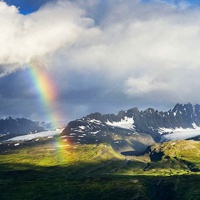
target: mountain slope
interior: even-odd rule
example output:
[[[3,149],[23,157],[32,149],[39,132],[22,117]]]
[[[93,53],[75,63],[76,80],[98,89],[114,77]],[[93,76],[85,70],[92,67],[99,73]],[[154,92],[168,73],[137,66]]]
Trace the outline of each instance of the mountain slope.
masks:
[[[113,115],[102,115],[99,113],[93,113],[79,120],[71,121],[68,125],[63,131],[61,135],[71,142],[80,144],[97,143],[108,142],[113,146],[115,150],[122,152],[132,152],[133,154],[137,154],[144,151],[146,147],[155,143],[154,139],[149,135],[145,133],[140,133],[136,132],[132,125],[131,118],[126,116],[120,121],[120,117]]]
[[[64,130],[61,135],[67,137],[69,141],[80,143],[91,143],[109,141],[110,143],[119,144],[116,146],[124,145],[128,150],[130,145],[134,150],[133,144],[139,142],[139,146],[145,145],[143,146],[151,145],[154,139],[156,142],[173,139],[173,133],[179,137],[174,137],[175,139],[179,139],[180,136],[184,139],[200,135],[200,105],[197,104],[193,106],[193,105],[189,103],[185,104],[176,104],[174,108],[165,112],[152,109],[154,108],[149,108],[140,112],[138,108],[133,108],[126,111],[120,111],[117,115],[113,114],[108,114],[94,113],[90,114],[85,117],[70,122]]]

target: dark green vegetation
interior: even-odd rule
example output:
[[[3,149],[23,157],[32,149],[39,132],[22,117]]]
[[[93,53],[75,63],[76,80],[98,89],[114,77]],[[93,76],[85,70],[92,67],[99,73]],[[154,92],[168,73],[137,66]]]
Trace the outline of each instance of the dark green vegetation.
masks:
[[[167,199],[193,200],[200,199],[200,157],[200,142],[188,141],[181,141],[164,143],[160,145],[157,144],[149,148],[149,152],[142,156],[123,156],[113,150],[111,146],[107,144],[91,145],[77,145],[75,146],[56,140],[31,146],[17,147],[1,155],[0,156],[0,199],[5,200],[18,200],[29,199],[42,200],[46,199],[65,200],[86,200],[91,199],[102,200],[123,199],[127,200],[131,199],[144,200],[169,200]]]

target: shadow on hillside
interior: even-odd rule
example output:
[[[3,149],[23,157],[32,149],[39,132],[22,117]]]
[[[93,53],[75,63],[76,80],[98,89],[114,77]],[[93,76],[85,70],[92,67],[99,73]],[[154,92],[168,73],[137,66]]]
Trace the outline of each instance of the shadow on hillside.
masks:
[[[139,156],[144,154],[145,153],[148,146],[140,142],[134,140],[130,140],[131,144],[131,145],[133,148],[133,150],[127,151],[122,151],[121,154],[127,156]]]
[[[125,140],[122,142],[111,142],[110,144],[113,148],[116,151],[125,156],[139,156],[144,154],[149,146],[148,145],[141,142],[137,141],[133,139],[129,139],[131,140]]]
[[[106,174],[105,172],[110,170],[110,167],[119,166],[119,161],[113,161],[112,166],[106,165],[104,167],[94,163],[79,163],[79,165],[72,165],[63,167],[59,166],[51,167],[41,167],[28,165],[14,164],[16,165],[8,164],[0,164],[0,199],[5,200],[12,200],[25,199],[34,200],[38,199],[43,200],[84,200],[88,199],[103,200],[110,200],[115,199],[126,200],[130,199],[143,200],[158,200],[179,199],[183,200],[190,199],[199,199],[200,191],[200,175],[174,176],[170,177],[152,176],[130,176]]]

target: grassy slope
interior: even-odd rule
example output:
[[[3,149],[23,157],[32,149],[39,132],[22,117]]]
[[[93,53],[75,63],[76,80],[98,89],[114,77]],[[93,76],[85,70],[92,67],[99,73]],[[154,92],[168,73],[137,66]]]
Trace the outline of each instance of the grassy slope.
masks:
[[[198,143],[192,143],[195,147],[191,152],[190,148],[191,144],[190,142],[187,149],[187,143],[176,143],[185,147],[185,149],[182,153],[178,151],[179,147],[168,143],[162,146],[158,145],[151,148],[157,153],[163,152],[161,159],[156,162],[151,162],[147,155],[139,157],[125,157],[117,153],[108,144],[69,146],[65,147],[59,144],[50,142],[43,145],[35,146],[28,148],[27,147],[14,149],[3,155],[0,155],[0,199],[10,200],[11,199],[65,199],[73,200],[78,199],[121,199],[163,199],[199,199],[200,191],[200,175],[196,172],[192,172],[190,165],[188,168],[188,163],[193,164],[198,168],[199,160],[198,153],[191,153],[199,149]]]
[[[188,140],[189,141],[183,140],[179,140],[181,141],[174,141],[166,142],[162,144],[158,144],[154,145],[151,147],[151,151],[150,158],[155,161],[158,161],[156,162],[152,162],[150,166],[148,167],[149,169],[153,168],[155,169],[159,169],[159,172],[165,171],[166,174],[168,169],[168,173],[175,174],[181,174],[186,173],[199,172],[200,170],[200,142],[196,141]]]

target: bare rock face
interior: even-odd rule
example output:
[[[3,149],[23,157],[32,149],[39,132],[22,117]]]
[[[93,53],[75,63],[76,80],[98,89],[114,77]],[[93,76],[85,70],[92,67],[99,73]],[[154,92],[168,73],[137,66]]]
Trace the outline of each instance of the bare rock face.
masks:
[[[132,151],[137,145],[137,148],[143,149],[150,145],[154,142],[160,142],[162,137],[160,130],[164,128],[168,129],[185,128],[192,128],[195,126],[200,126],[200,105],[193,105],[189,103],[185,104],[176,104],[174,108],[169,110],[165,112],[156,110],[152,108],[149,108],[140,112],[138,108],[134,108],[124,111],[119,111],[118,115],[112,114],[102,114],[97,112],[90,114],[85,117],[70,122],[67,126],[62,132],[62,136],[69,137],[69,141],[80,143],[88,143],[109,142],[113,144],[113,146],[119,149],[124,150],[132,148]],[[144,143],[144,148],[141,147]],[[145,137],[147,142],[145,144]]]
[[[71,132],[82,132],[83,130],[78,127],[84,126],[84,131],[87,132],[97,131],[101,132],[110,131],[114,129],[119,133],[122,128],[124,132],[134,132],[145,133],[151,135],[158,142],[161,138],[159,132],[160,128],[171,128],[173,129],[182,127],[183,128],[193,128],[193,126],[200,126],[200,105],[193,105],[188,103],[186,104],[176,104],[174,108],[166,112],[155,110],[153,108],[149,108],[143,111],[139,111],[138,108],[133,108],[126,111],[119,111],[118,115],[112,114],[106,114],[102,115],[101,113],[93,113],[86,116],[80,119],[72,121],[68,125],[64,130],[62,134],[63,135],[69,134]],[[130,123],[132,119],[132,123],[127,129],[126,123]]]

